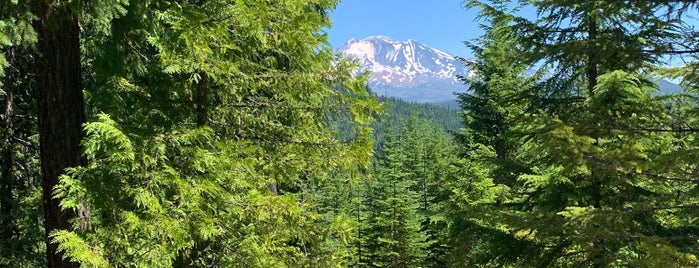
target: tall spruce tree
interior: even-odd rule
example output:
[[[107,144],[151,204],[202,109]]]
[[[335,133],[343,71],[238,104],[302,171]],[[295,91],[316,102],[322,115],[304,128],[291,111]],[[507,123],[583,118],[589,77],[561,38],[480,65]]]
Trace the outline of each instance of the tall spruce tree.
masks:
[[[518,150],[518,141],[514,134],[514,127],[517,121],[523,118],[525,106],[521,97],[523,89],[531,88],[537,76],[527,77],[527,65],[523,62],[516,49],[517,37],[508,27],[515,17],[501,13],[508,8],[508,2],[503,2],[480,6],[482,14],[491,14],[487,19],[489,23],[481,25],[485,31],[484,37],[468,43],[478,60],[468,63],[476,71],[473,76],[461,78],[469,82],[471,92],[457,95],[463,111],[464,131],[455,135],[461,146],[459,152],[462,158],[457,164],[460,174],[447,184],[452,193],[445,213],[450,224],[448,243],[452,249],[448,259],[452,266],[468,265],[473,266],[506,266],[511,265],[531,254],[536,254],[530,244],[510,236],[509,230],[501,226],[498,218],[492,216],[497,213],[516,213],[518,208],[505,203],[512,195],[510,191],[516,190],[519,184],[518,176],[529,169],[515,157]]]
[[[331,174],[327,179],[318,182],[318,186],[312,194],[311,198],[315,198],[317,203],[319,213],[322,213],[324,220],[329,226],[334,225],[352,231],[348,233],[336,233],[336,241],[330,241],[327,245],[343,261],[338,263],[343,267],[357,267],[366,262],[366,254],[363,243],[362,243],[366,225],[366,209],[364,206],[363,199],[367,178],[353,180],[345,174]]]
[[[447,186],[456,173],[453,167],[454,160],[451,156],[453,149],[446,133],[440,128],[425,119],[419,119],[413,110],[413,116],[400,128],[394,131],[390,127],[385,138],[385,142],[380,149],[383,153],[375,158],[374,169],[371,173],[372,178],[364,182],[363,201],[360,207],[363,213],[358,214],[361,228],[360,247],[356,252],[361,253],[359,266],[378,267],[437,267],[444,266],[448,249],[446,242],[447,221],[444,212],[449,194]]]
[[[453,155],[454,151],[452,144],[447,135],[440,127],[426,119],[418,119],[416,114],[413,114],[401,131],[401,138],[400,145],[401,151],[407,152],[403,164],[409,176],[405,178],[414,182],[412,189],[419,197],[419,205],[416,211],[420,217],[420,231],[425,237],[425,251],[427,255],[423,265],[427,267],[444,267],[444,256],[447,250],[445,242],[445,235],[447,223],[444,218],[443,212],[445,203],[449,195],[449,189],[445,187],[449,180],[453,178],[454,172],[452,165],[454,161]]]
[[[676,221],[672,215],[691,213],[695,204],[692,195],[695,187],[683,180],[673,180],[673,175],[689,166],[683,160],[677,160],[671,169],[657,165],[668,161],[668,156],[691,151],[691,147],[670,146],[680,141],[671,134],[671,117],[662,98],[651,95],[654,85],[640,73],[642,69],[659,61],[658,53],[667,52],[665,44],[674,40],[671,30],[677,21],[656,22],[655,12],[662,7],[646,0],[635,3],[620,1],[574,3],[565,1],[532,1],[543,18],[534,22],[515,17],[513,23],[506,20],[513,17],[502,11],[508,4],[504,1],[491,1],[493,5],[471,0],[469,5],[480,7],[483,15],[495,25],[486,38],[485,51],[503,45],[492,34],[499,31],[514,36],[511,51],[525,55],[522,66],[526,67],[543,62],[556,70],[541,83],[523,87],[489,87],[506,98],[489,99],[504,107],[505,141],[515,141],[520,144],[503,151],[489,144],[496,157],[510,156],[520,168],[510,170],[509,179],[502,179],[506,174],[492,172],[507,167],[498,163],[484,170],[486,177],[493,174],[494,189],[505,189],[501,196],[492,200],[492,193],[468,210],[469,222],[493,237],[516,244],[518,248],[504,247],[491,258],[479,258],[478,244],[470,245],[475,255],[466,261],[494,265],[573,266],[582,265],[594,267],[640,265],[696,266],[696,252],[689,247],[695,237],[690,221]],[[495,83],[514,80],[500,78],[503,68],[478,71],[480,77]],[[480,61],[506,63],[507,57],[497,59],[497,55],[482,55]],[[467,108],[474,104],[478,98],[465,98]],[[488,241],[480,241],[481,246],[498,246]],[[470,129],[487,138],[483,129]],[[478,116],[474,122],[488,123]],[[470,111],[477,114],[485,111]]]
[[[384,156],[378,159],[373,179],[368,183],[365,200],[367,211],[367,225],[364,235],[364,246],[368,257],[366,263],[368,267],[421,267],[426,256],[425,247],[425,234],[421,230],[421,224],[422,218],[418,211],[421,204],[420,194],[414,190],[417,183],[412,174],[412,167],[406,165],[408,153],[398,140],[404,135],[389,132],[384,147]]]

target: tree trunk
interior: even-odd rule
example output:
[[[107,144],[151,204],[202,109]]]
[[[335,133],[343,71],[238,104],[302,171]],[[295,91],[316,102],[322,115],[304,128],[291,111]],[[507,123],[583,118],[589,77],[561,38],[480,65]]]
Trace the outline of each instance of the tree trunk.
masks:
[[[593,15],[588,14],[588,38],[587,54],[588,59],[587,66],[588,93],[590,98],[594,96],[594,88],[596,87],[599,74],[598,64],[599,60],[599,54],[597,46],[597,35],[598,33],[596,17]],[[597,209],[601,209],[602,201],[602,179],[598,173],[593,170],[592,175],[591,197],[593,207]],[[604,249],[604,238],[594,236],[592,243],[595,249],[599,249],[601,251],[593,253],[592,262],[592,267],[606,267],[605,259],[606,253]],[[597,132],[592,136],[598,141],[594,144],[599,144]]]
[[[588,47],[587,45],[588,53],[587,80],[588,80],[588,92],[590,98],[594,95],[594,89],[597,85],[598,71],[598,53],[596,44],[597,40],[597,28],[596,17],[589,15],[588,20],[589,24],[588,33]]]
[[[85,121],[84,104],[82,90],[80,52],[80,28],[76,17],[64,1],[34,0],[33,5],[34,14],[39,18],[35,23],[35,29],[38,35],[38,46],[39,53],[36,63],[36,76],[38,99],[38,114],[40,141],[40,153],[46,238],[48,267],[79,267],[79,264],[64,260],[62,253],[57,250],[57,244],[51,242],[49,236],[53,230],[71,230],[70,220],[77,217],[77,211],[64,211],[59,208],[59,200],[51,197],[60,175],[69,167],[74,167],[82,164],[80,141],[83,137],[82,125]]]

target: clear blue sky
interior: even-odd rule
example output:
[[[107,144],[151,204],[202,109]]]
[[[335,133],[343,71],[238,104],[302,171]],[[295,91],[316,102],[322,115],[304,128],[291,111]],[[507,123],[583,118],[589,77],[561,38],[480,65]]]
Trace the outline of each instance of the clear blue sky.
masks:
[[[462,0],[342,0],[335,10],[331,15],[333,22],[333,27],[327,30],[330,41],[334,48],[338,48],[351,38],[363,38],[374,35],[384,35],[399,40],[413,39],[424,44],[457,56],[466,57],[472,57],[471,51],[464,46],[463,41],[470,40],[483,34],[474,18],[477,14],[477,10],[467,10],[462,7]]]

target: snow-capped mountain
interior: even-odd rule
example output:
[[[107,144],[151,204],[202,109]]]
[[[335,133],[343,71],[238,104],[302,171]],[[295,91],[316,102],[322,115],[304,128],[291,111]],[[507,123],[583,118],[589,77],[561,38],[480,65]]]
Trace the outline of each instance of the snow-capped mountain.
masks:
[[[452,92],[463,92],[467,91],[467,86],[457,80],[457,75],[466,76],[470,74],[469,68],[449,54],[413,40],[399,41],[383,36],[372,36],[361,40],[353,39],[349,41],[339,49],[340,53],[359,60],[361,71],[366,70],[370,72],[369,87],[380,95],[399,97],[410,101],[431,102],[451,100],[456,99]]]

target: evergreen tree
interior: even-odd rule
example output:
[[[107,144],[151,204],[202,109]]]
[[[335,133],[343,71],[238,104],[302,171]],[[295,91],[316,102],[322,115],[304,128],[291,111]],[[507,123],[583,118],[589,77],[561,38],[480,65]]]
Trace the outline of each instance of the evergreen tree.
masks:
[[[447,185],[452,192],[446,211],[446,216],[450,225],[448,243],[453,250],[449,255],[449,262],[455,266],[469,265],[474,266],[493,266],[511,265],[531,254],[536,254],[530,244],[510,236],[508,229],[500,227],[496,218],[490,218],[493,213],[506,212],[516,212],[517,208],[503,203],[512,195],[508,192],[519,185],[518,176],[527,171],[527,167],[516,158],[519,143],[515,135],[514,127],[517,121],[523,119],[524,111],[522,90],[533,87],[536,76],[526,77],[527,66],[522,61],[516,50],[517,37],[507,27],[514,18],[500,12],[508,7],[507,1],[490,5],[480,6],[482,14],[491,14],[490,23],[482,26],[486,33],[483,37],[469,44],[478,59],[470,64],[476,72],[474,76],[461,78],[468,81],[471,92],[457,95],[463,111],[464,131],[456,135],[457,140],[461,146],[459,152],[462,157],[461,161],[456,162],[459,174]]]
[[[36,41],[36,36],[32,28],[29,3],[3,2],[0,12],[0,71],[0,98],[2,110],[0,126],[0,238],[0,266],[45,266],[44,232],[39,223],[43,222],[41,207],[41,177],[39,171],[37,130],[36,89],[33,77],[33,51],[32,46]]]
[[[72,229],[70,220],[89,214],[87,207],[64,209],[59,207],[60,199],[53,199],[53,189],[58,183],[59,177],[66,168],[78,166],[84,163],[81,153],[80,142],[83,137],[82,126],[85,121],[85,115],[82,91],[83,87],[81,76],[80,30],[77,16],[73,9],[64,3],[50,1],[32,1],[32,9],[38,20],[34,23],[38,39],[37,45],[36,74],[39,130],[45,228],[47,234]],[[61,254],[57,243],[47,235],[46,239],[48,267],[79,267],[77,263],[71,262]]]
[[[439,267],[445,265],[445,255],[448,249],[446,238],[447,221],[444,216],[444,211],[449,194],[446,186],[455,173],[452,165],[454,160],[451,156],[453,149],[446,133],[439,127],[425,119],[419,119],[414,112],[412,117],[397,132],[390,132],[386,137],[386,142],[381,149],[384,154],[376,157],[371,179],[365,183],[363,202],[360,208],[365,212],[359,214],[361,234],[360,245],[362,252],[360,265],[374,267]]]
[[[159,1],[131,3],[124,10],[124,15],[107,24],[108,34],[99,34],[84,43],[85,54],[90,56],[87,67],[86,83],[91,120],[85,127],[87,136],[83,142],[88,165],[72,169],[55,191],[65,208],[80,208],[89,203],[92,229],[52,233],[53,237],[71,259],[86,265],[143,266],[155,267],[170,266],[186,267],[207,265],[234,266],[242,263],[252,267],[311,267],[334,266],[347,254],[332,247],[351,231],[344,223],[324,220],[310,192],[301,186],[326,178],[330,171],[356,177],[360,168],[367,166],[370,153],[370,117],[378,106],[363,88],[363,81],[352,78],[350,63],[337,59],[320,29],[330,24],[326,12],[335,6],[335,1],[221,1],[169,2]],[[328,126],[327,116],[338,111],[350,113],[355,136],[345,141],[338,140]]]
[[[363,242],[366,224],[366,209],[364,206],[363,198],[365,190],[366,178],[359,180],[351,180],[348,176],[341,174],[332,175],[326,180],[319,182],[319,186],[314,196],[315,196],[319,212],[323,214],[326,224],[331,225],[341,225],[344,230],[351,230],[351,232],[336,233],[339,235],[335,241],[331,241],[328,245],[333,251],[345,260],[339,264],[343,267],[357,267],[361,263],[365,263],[366,258],[366,253]]]
[[[444,255],[447,250],[445,239],[446,224],[443,213],[445,202],[450,194],[445,186],[454,175],[454,171],[452,167],[454,150],[446,132],[435,124],[425,119],[418,119],[414,114],[404,127],[402,131],[400,147],[402,151],[407,152],[403,165],[408,173],[410,180],[414,181],[413,189],[419,196],[419,204],[417,211],[421,219],[421,225],[420,232],[425,235],[426,251],[427,256],[424,265],[428,267],[444,267]]]
[[[379,97],[379,101],[383,102],[385,112],[378,117],[376,122],[372,126],[374,130],[375,149],[380,156],[381,150],[384,143],[384,136],[389,125],[393,125],[396,129],[402,129],[411,122],[413,115],[419,119],[431,122],[437,127],[447,132],[455,132],[459,131],[462,125],[459,121],[458,111],[453,107],[444,107],[429,103],[411,103],[395,98],[391,98]]]
[[[511,39],[511,51],[526,55],[521,65],[526,68],[542,60],[557,69],[544,83],[527,86],[526,79],[503,79],[511,68],[506,64],[513,54],[480,54],[481,61],[495,63],[498,68],[479,71],[479,77],[498,97],[488,99],[503,107],[505,128],[496,132],[504,134],[501,145],[514,140],[518,146],[504,146],[505,150],[495,148],[498,143],[485,144],[485,153],[492,151],[495,157],[512,159],[516,167],[469,158],[479,169],[474,176],[487,185],[491,175],[496,186],[475,191],[482,194],[465,213],[473,231],[488,234],[496,241],[509,241],[515,248],[484,241],[468,246],[473,254],[467,261],[489,265],[564,266],[658,266],[696,266],[696,252],[688,247],[694,235],[690,222],[670,220],[677,214],[691,213],[693,186],[670,178],[685,167],[680,160],[671,169],[657,165],[668,161],[667,157],[692,148],[671,146],[679,141],[665,130],[671,129],[670,118],[663,99],[650,95],[655,86],[639,73],[640,68],[656,63],[659,58],[645,49],[662,52],[660,42],[667,41],[671,22],[652,25],[655,18],[648,10],[659,10],[650,2],[631,3],[620,1],[579,3],[535,1],[534,4],[545,17],[536,23],[515,17],[515,23],[509,23],[511,16],[501,11],[508,4],[498,1],[492,6],[472,0],[471,5],[481,7],[482,13],[494,26],[486,37],[483,51],[494,50]],[[470,129],[488,138],[487,128]],[[472,117],[483,126],[489,116]],[[510,170],[510,176],[495,171],[505,169]],[[502,32],[515,38],[502,40]],[[465,102],[470,105],[477,104],[474,98]],[[505,87],[491,86],[504,83]]]
[[[367,267],[418,267],[422,266],[426,254],[424,250],[426,237],[420,229],[421,217],[418,212],[421,203],[419,194],[413,190],[417,182],[411,176],[409,169],[405,164],[408,152],[404,151],[393,134],[389,134],[386,138],[386,144],[384,150],[384,156],[380,159],[375,171],[375,177],[368,183],[365,200],[367,209],[367,226],[364,236],[364,247],[367,252],[368,259],[366,263]]]

